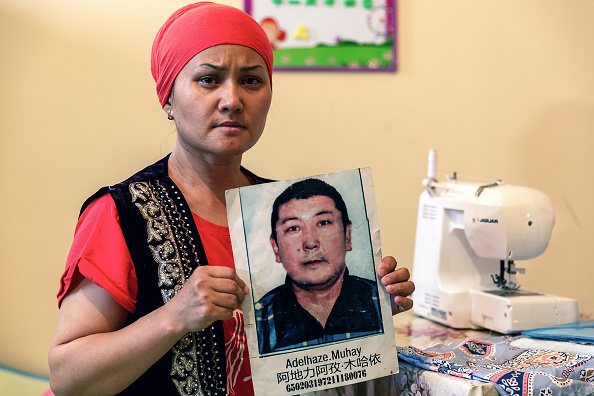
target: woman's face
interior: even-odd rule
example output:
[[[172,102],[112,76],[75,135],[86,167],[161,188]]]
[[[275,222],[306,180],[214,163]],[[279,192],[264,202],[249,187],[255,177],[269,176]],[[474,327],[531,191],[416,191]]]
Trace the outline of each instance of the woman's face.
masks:
[[[200,157],[207,156],[214,158],[240,156],[257,142],[263,131],[272,96],[271,84],[267,67],[263,58],[255,51],[250,48],[238,45],[218,45],[204,50],[193,57],[184,67],[176,78],[170,97],[163,109],[174,118],[178,134],[177,144],[191,155]]]

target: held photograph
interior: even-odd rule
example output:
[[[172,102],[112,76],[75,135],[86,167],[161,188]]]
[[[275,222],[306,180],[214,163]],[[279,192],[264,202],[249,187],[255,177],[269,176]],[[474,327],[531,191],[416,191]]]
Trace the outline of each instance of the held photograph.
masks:
[[[375,268],[381,259],[379,229],[371,174],[368,167],[323,175],[238,188],[227,192],[227,206],[234,256],[238,274],[249,285],[250,291],[243,304],[246,332],[255,389],[264,394],[290,394],[333,387],[388,375],[398,371],[389,300],[383,286],[378,281]]]

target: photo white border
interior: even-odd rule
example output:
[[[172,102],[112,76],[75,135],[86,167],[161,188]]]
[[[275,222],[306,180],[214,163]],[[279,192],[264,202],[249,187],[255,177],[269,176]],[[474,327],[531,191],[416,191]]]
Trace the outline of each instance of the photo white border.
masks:
[[[375,270],[381,261],[381,245],[376,203],[370,168],[360,168],[347,171],[244,187],[227,191],[226,196],[229,225],[237,274],[250,286],[250,292],[246,297],[242,306],[251,365],[253,382],[256,394],[273,396],[297,394],[360,382],[393,374],[399,371],[389,295],[375,274],[370,274],[359,267],[371,267],[370,258],[361,258],[358,254],[372,255]],[[274,199],[291,184],[307,178],[322,179],[337,189],[344,199],[353,227],[353,250],[347,253],[347,266],[355,262],[360,263],[366,261],[368,265],[354,265],[351,274],[376,280],[380,297],[380,305],[383,322],[383,333],[344,341],[310,346],[304,349],[284,351],[272,354],[260,355],[258,347],[257,327],[255,321],[254,302],[270,290],[284,282],[285,272],[281,264],[276,263],[269,241],[270,233],[270,214]],[[262,256],[261,263],[252,264],[258,256]],[[272,272],[268,263],[274,263],[276,269]],[[303,363],[294,368],[292,362]]]

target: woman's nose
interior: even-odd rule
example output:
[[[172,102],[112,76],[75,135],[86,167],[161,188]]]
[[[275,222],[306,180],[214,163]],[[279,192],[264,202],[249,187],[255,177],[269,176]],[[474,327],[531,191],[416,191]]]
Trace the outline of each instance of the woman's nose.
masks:
[[[238,84],[229,82],[222,87],[220,100],[219,103],[219,110],[223,113],[234,113],[243,110],[243,104],[240,95],[241,90]]]

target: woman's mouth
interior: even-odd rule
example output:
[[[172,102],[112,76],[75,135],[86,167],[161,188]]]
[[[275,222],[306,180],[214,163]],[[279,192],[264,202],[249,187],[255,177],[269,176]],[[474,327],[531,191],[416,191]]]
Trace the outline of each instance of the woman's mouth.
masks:
[[[243,125],[238,122],[234,121],[226,121],[217,125],[217,127],[224,128],[243,128]]]

